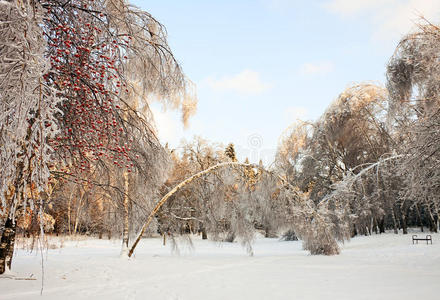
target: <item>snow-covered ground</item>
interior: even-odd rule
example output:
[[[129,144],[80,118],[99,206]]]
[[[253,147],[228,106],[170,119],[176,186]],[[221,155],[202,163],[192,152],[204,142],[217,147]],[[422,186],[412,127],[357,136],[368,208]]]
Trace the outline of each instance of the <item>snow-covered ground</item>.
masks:
[[[254,257],[249,257],[239,243],[215,243],[194,237],[194,248],[180,245],[180,256],[171,252],[171,243],[164,247],[160,239],[145,239],[139,244],[134,259],[126,260],[119,257],[120,241],[96,240],[65,241],[62,248],[49,250],[44,255],[44,292],[40,298],[41,278],[41,254],[19,249],[13,263],[13,272],[22,277],[38,277],[35,281],[0,278],[0,299],[192,299],[370,299],[399,299],[440,299],[440,234],[433,234],[433,246],[421,243],[412,246],[411,235],[396,235],[389,233],[367,237],[356,237],[342,247],[342,253],[337,256],[311,256],[301,248],[301,242],[286,242],[275,239],[258,238],[254,245]],[[52,241],[54,245],[60,241]]]

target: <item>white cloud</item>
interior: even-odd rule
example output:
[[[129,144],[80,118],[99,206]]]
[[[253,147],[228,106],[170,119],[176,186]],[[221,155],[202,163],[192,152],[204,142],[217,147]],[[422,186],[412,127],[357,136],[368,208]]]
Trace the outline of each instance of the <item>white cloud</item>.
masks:
[[[235,75],[223,77],[219,79],[207,78],[205,81],[210,88],[217,91],[233,91],[244,94],[259,94],[270,89],[271,85],[262,81],[259,73],[251,70],[245,70]]]
[[[306,75],[324,75],[329,73],[333,71],[334,69],[334,65],[332,62],[324,61],[326,62],[310,63],[306,63],[301,66],[299,70],[301,74]]]
[[[373,38],[381,41],[399,38],[410,31],[415,27],[414,23],[422,16],[433,22],[438,22],[440,14],[440,1],[438,0],[347,0],[331,0],[324,5],[328,10],[344,17],[354,17],[365,16],[369,22],[373,25]]]

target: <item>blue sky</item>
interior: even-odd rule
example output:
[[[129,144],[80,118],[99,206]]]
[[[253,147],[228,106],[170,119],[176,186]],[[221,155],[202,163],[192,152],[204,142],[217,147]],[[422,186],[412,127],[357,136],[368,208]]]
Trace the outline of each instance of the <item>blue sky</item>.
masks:
[[[172,0],[150,1],[135,0],[130,2],[149,12],[167,27],[170,46],[188,77],[196,84],[199,100],[197,114],[191,119],[189,128],[184,131],[178,112],[163,111],[160,106],[152,104],[160,138],[174,148],[178,146],[182,138],[190,139],[196,134],[211,141],[226,144],[233,141],[240,158],[248,156],[252,162],[262,158],[267,165],[272,161],[281,133],[298,118],[305,120],[316,120],[333,100],[350,84],[362,81],[385,82],[385,67],[400,37],[415,27],[414,23],[421,14],[435,23],[440,17],[440,0],[332,0],[298,1],[293,0],[219,1]]]

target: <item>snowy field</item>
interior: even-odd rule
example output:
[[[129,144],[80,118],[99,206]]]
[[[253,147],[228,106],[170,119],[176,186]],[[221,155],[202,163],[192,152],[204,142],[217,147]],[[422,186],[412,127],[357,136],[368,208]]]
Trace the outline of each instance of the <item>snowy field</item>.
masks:
[[[120,241],[96,240],[64,241],[62,248],[49,250],[44,255],[44,293],[40,298],[41,278],[41,255],[18,249],[13,265],[15,275],[26,277],[38,277],[35,281],[0,278],[0,299],[192,299],[370,299],[400,299],[438,299],[440,292],[440,234],[433,234],[433,246],[421,243],[412,246],[411,235],[388,234],[358,237],[343,245],[341,255],[329,257],[323,256],[311,256],[301,248],[301,242],[286,242],[275,239],[258,238],[254,245],[254,257],[249,257],[239,243],[225,243],[219,244],[194,237],[193,248],[180,244],[180,256],[172,252],[171,242],[164,246],[159,238],[143,240],[139,245],[134,259],[126,260],[119,257]],[[52,240],[51,243],[59,245],[60,241]]]

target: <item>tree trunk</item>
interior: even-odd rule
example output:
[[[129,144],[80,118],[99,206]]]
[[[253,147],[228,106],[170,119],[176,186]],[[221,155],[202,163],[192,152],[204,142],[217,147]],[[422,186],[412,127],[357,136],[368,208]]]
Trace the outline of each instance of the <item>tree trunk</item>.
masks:
[[[72,235],[71,224],[71,208],[73,195],[74,191],[72,187],[68,202],[68,229],[69,235]]]
[[[353,227],[351,232],[351,236],[352,238],[356,236],[358,234],[357,229],[355,224],[353,224]]]
[[[8,218],[5,224],[5,228],[2,235],[0,245],[0,274],[3,274],[7,269],[11,269],[11,266],[14,249],[15,240],[16,226],[12,219]]]
[[[427,213],[428,213],[430,229],[431,232],[437,232],[437,228],[435,218],[429,205],[428,204],[428,200],[425,206]]]
[[[398,226],[396,218],[395,211],[393,204],[390,204],[391,210],[391,214],[393,223],[394,231],[395,234],[398,234]]]
[[[265,238],[269,238],[270,237],[269,228],[267,227],[264,228],[265,234]]]
[[[400,208],[401,216],[401,221],[403,232],[403,234],[408,234],[407,222],[408,212],[408,208],[405,204],[405,202],[403,202]]]
[[[408,234],[407,226],[406,217],[405,211],[404,213],[403,211],[401,216],[402,222],[403,234]]]
[[[418,205],[415,206],[415,207],[418,219],[420,223],[421,231],[422,232],[424,232],[424,229],[423,222],[420,211]]]
[[[0,244],[0,274],[3,274],[6,270],[10,270],[11,268],[12,261],[14,250],[16,234],[16,222],[8,216],[6,221],[4,230],[1,237]],[[23,182],[23,174],[24,164],[22,160],[18,163],[16,179],[14,183],[16,200],[14,206],[14,210],[21,203],[20,199],[23,199],[23,189],[24,191]],[[25,216],[25,210],[24,213]]]
[[[264,229],[265,233],[265,238],[277,238],[276,230],[275,232],[270,226],[266,226]]]
[[[124,174],[124,197],[123,201],[124,211],[124,222],[122,239],[122,243],[123,253],[127,248],[128,250],[129,236],[129,225],[130,221],[129,216],[129,199],[128,195],[129,185],[129,179],[128,174],[126,171]]]
[[[230,242],[230,243],[234,242],[236,235],[235,237],[235,232],[232,231],[228,233],[226,238],[225,240],[226,242]]]
[[[202,235],[202,239],[205,240],[208,238],[207,235],[207,234],[206,230],[203,226],[201,230]]]
[[[82,207],[83,199],[86,193],[86,191],[82,192],[80,192],[80,197],[76,213],[75,220],[74,228],[73,232],[75,236],[77,233],[80,220],[81,212]]]
[[[3,274],[6,270],[10,270],[11,268],[12,261],[14,250],[16,234],[16,220],[11,219],[9,215],[6,221],[4,230],[1,237],[0,244],[0,274]],[[23,199],[23,173],[24,165],[22,161],[19,161],[17,169],[17,176],[14,183],[16,200],[15,205],[15,209],[21,203],[20,199]],[[25,210],[24,213],[25,216]]]
[[[439,232],[440,230],[439,213],[439,209],[437,204],[435,201],[434,205],[435,219],[435,225],[436,231],[434,232]]]
[[[437,223],[435,215],[434,217],[431,213],[429,214],[430,218],[429,217],[430,225],[430,232],[438,233],[437,232]]]
[[[385,233],[385,217],[382,217],[380,221],[378,223],[379,231],[380,235],[381,233]]]

